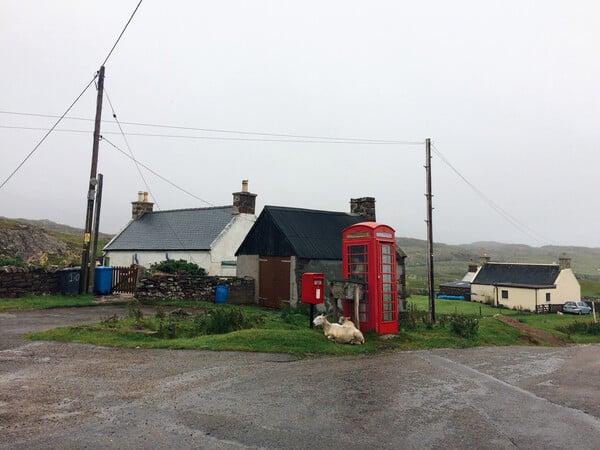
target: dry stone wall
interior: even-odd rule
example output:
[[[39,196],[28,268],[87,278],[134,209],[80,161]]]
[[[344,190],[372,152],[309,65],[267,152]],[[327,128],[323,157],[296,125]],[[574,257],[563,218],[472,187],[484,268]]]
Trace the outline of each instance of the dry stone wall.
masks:
[[[221,285],[228,286],[228,292],[227,303],[234,304],[254,304],[254,279],[250,278],[222,277],[203,277],[188,275],[154,274],[142,278],[137,286],[136,298],[140,300],[178,299],[185,300],[214,302],[217,286]]]
[[[38,267],[20,267],[6,266],[0,268],[0,298],[15,298],[33,294],[35,295],[56,294],[60,293],[60,272]]]

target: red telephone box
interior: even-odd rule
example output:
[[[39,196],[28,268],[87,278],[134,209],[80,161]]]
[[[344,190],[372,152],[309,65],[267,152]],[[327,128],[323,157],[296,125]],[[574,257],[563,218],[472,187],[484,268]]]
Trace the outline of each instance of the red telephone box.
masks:
[[[363,283],[363,294],[359,304],[358,322],[362,331],[374,331],[379,334],[394,333],[398,331],[397,287],[396,282],[396,254],[395,231],[389,226],[374,222],[362,222],[349,227],[343,230],[342,240],[343,266],[343,278]],[[344,300],[344,315],[356,320],[352,300]]]

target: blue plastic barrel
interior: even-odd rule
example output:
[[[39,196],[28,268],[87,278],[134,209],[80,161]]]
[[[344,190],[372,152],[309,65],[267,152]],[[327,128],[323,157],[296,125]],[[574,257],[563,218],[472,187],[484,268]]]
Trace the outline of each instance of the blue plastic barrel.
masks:
[[[220,304],[226,303],[227,301],[229,287],[225,285],[219,285],[216,287],[215,302],[215,303]]]
[[[112,288],[112,281],[113,267],[109,266],[96,266],[94,274],[94,294],[105,295],[111,294]]]

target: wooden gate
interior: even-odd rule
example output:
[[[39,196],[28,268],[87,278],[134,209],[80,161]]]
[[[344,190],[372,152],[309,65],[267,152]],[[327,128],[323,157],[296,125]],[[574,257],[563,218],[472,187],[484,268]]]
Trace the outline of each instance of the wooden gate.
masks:
[[[135,294],[136,290],[138,275],[138,267],[113,267],[112,278],[112,293],[130,293]]]
[[[283,304],[290,301],[290,257],[259,257],[259,304],[267,307],[280,309]]]

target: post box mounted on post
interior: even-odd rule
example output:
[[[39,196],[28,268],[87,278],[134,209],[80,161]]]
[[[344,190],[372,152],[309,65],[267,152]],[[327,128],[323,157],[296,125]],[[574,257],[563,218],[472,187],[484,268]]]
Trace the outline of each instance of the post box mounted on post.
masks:
[[[301,280],[301,302],[306,303],[310,305],[310,316],[309,320],[311,329],[313,327],[314,309],[314,305],[323,303],[324,299],[324,273],[303,273]]]

